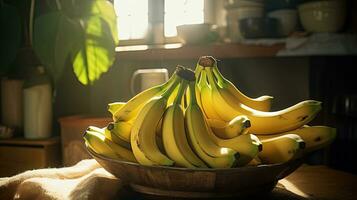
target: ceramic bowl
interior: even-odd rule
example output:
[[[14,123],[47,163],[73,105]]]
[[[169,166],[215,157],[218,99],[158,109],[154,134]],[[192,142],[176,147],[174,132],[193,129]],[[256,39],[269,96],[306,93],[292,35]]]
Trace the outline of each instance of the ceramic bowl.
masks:
[[[218,39],[218,33],[213,29],[213,25],[206,23],[202,23],[204,24],[190,24],[180,25],[176,27],[177,32],[180,39],[183,43],[188,44],[197,44],[208,43],[213,42]]]
[[[304,29],[309,32],[337,32],[341,30],[345,22],[346,16],[346,6],[345,1],[341,0],[333,0],[329,1],[314,1],[302,4],[298,8],[301,23]]]
[[[287,36],[291,34],[295,29],[297,25],[298,19],[297,9],[281,9],[281,10],[277,10],[269,12],[267,15],[268,17],[275,18],[279,20],[280,28],[280,32],[281,32],[283,36]]]
[[[214,169],[210,168],[200,169],[194,169],[173,167],[155,166],[144,166],[137,163],[111,159],[97,154],[88,148],[90,155],[100,163],[102,167],[115,176],[123,181],[124,184],[128,185],[135,191],[147,195],[153,195],[157,197],[184,198],[212,198],[239,197],[245,197],[259,194],[263,195],[270,192],[275,186],[279,180],[285,177],[294,171],[304,162],[301,158],[280,164],[263,165],[224,169]]]

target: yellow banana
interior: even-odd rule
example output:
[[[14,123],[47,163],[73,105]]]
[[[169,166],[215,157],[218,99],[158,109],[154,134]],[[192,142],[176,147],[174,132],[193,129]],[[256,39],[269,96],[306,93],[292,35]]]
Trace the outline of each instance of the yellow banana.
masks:
[[[178,94],[171,105],[167,108],[163,117],[162,124],[162,135],[163,143],[165,150],[166,154],[174,161],[176,165],[189,168],[202,167],[207,167],[201,159],[194,153],[189,145],[186,135],[184,124],[184,115],[183,110],[181,106],[181,100],[184,93],[187,87],[187,81],[183,80],[179,86]]]
[[[126,103],[127,102],[112,102],[114,103],[109,103],[107,107],[107,110],[113,115],[121,109]]]
[[[103,156],[114,159],[120,159],[120,157],[104,142],[105,138],[105,136],[99,133],[95,132],[93,133],[86,131],[83,137],[87,146],[95,152]]]
[[[258,154],[263,163],[268,164],[283,163],[301,156],[303,152],[302,150],[305,148],[305,143],[303,139],[298,135],[294,134],[288,134],[264,140],[259,140],[262,142],[263,146],[263,150]]]
[[[209,125],[215,134],[219,137],[225,139],[230,139],[243,134],[248,133],[249,127],[251,126],[250,121],[245,115],[240,115],[234,118],[229,122],[228,123],[224,121],[215,119],[207,119],[207,121]]]
[[[93,131],[89,130],[87,130],[84,136],[84,138],[86,142],[95,152],[108,157],[116,159],[122,159],[133,162],[137,162],[132,152],[129,150],[117,144],[116,144],[107,138],[100,132]]]
[[[244,166],[250,162],[254,157],[256,157],[263,147],[262,144],[256,135],[250,134],[239,135],[230,139],[223,139],[218,137],[210,130],[207,132],[210,139],[217,145],[221,147],[224,147],[232,149],[238,152],[240,156],[237,162],[237,166]]]
[[[213,66],[213,74],[217,80],[218,85],[222,88],[228,91],[231,95],[235,97],[236,101],[237,101],[252,108],[256,110],[265,111],[270,111],[272,101],[273,97],[265,95],[257,98],[251,98],[242,93],[236,86],[222,75],[218,69],[217,64],[217,62],[213,57],[209,56],[203,56],[205,57],[201,57],[198,63],[203,65],[203,67],[208,67]]]
[[[154,97],[145,104],[138,114],[138,115],[133,124],[131,131],[131,145],[135,156],[139,163],[145,165],[164,165],[169,166],[174,164],[175,162],[161,152],[156,142],[156,133],[157,127],[164,113],[167,106],[167,101],[169,97],[172,93],[176,87],[180,79],[179,80],[178,75],[174,80],[173,84],[162,94],[159,96]]]
[[[198,106],[195,94],[195,84],[193,81],[189,83],[190,101],[187,108],[185,112],[185,121],[186,127],[190,142],[194,150],[201,159],[207,163],[210,167],[217,168],[229,168],[236,165],[237,159],[240,154],[230,148],[220,147],[213,142],[208,136],[210,129],[207,124],[203,113],[199,106]]]
[[[132,120],[130,121],[119,121],[112,123],[109,124],[107,128],[111,132],[107,134],[109,135],[114,135],[118,138],[125,141],[126,142],[130,143],[130,137],[133,124],[132,125],[133,121]]]
[[[246,115],[249,119],[251,123],[250,132],[256,134],[271,134],[289,131],[293,130],[306,124],[312,120],[317,114],[321,109],[321,102],[313,100],[307,100],[303,101],[285,109],[278,111],[270,112],[266,112],[255,110],[246,106],[229,97],[233,97],[225,90],[222,90],[218,85],[214,83],[214,79],[209,75],[209,81],[212,86],[212,100],[214,108],[220,117],[226,121],[229,121],[235,117],[239,115]],[[212,73],[210,69],[206,69],[208,74]]]
[[[213,105],[212,104],[211,89],[209,84],[208,86],[205,70],[202,70],[201,73],[201,79],[199,87],[202,89],[200,89],[201,103],[201,107],[205,115],[208,119],[214,119],[212,120],[218,119],[216,120],[221,120],[221,119],[214,109]]]
[[[177,67],[175,72],[167,82],[157,86],[152,87],[138,94],[131,99],[119,110],[113,115],[114,121],[128,121],[134,119],[138,114],[141,109],[145,104],[148,101],[152,98],[161,94],[169,87],[172,85],[176,76],[176,73],[182,69],[181,67]]]
[[[108,124],[107,127],[101,128],[94,126],[89,126],[87,129],[87,131],[93,131],[98,132],[102,134],[108,139],[119,145],[120,145],[130,150],[131,150],[131,148],[130,143],[122,139],[116,135],[111,132],[110,129],[112,129],[113,125],[112,121],[111,123]]]
[[[268,139],[287,134],[296,134],[300,136],[304,141],[306,144],[306,146],[303,153],[307,153],[325,147],[331,143],[335,139],[336,135],[336,129],[331,127],[325,126],[308,126],[304,126],[292,131],[271,135],[257,135],[259,139],[263,140],[264,139]]]

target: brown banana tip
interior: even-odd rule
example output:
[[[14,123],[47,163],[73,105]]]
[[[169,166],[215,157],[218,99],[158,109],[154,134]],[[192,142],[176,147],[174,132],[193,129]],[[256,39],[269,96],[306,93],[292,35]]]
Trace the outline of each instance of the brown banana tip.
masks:
[[[244,127],[247,128],[251,127],[251,123],[250,120],[246,120],[244,123]]]
[[[181,65],[177,65],[176,67],[176,71],[179,71],[185,69],[185,67]]]
[[[258,146],[258,150],[260,153],[263,149],[263,146],[264,145],[260,144]]]
[[[215,62],[216,64],[216,59],[214,57],[210,56],[201,56],[199,59],[198,63],[200,63],[198,64],[204,67],[214,67]]]
[[[299,148],[301,149],[305,149],[306,145],[306,143],[304,142],[299,142]]]
[[[177,75],[182,78],[189,81],[195,81],[196,79],[194,71],[188,68],[185,68],[177,72]]]
[[[110,122],[107,126],[107,129],[110,130],[114,129],[114,123]]]
[[[82,137],[85,137],[87,133],[87,131],[85,131],[82,135]],[[87,128],[87,130],[88,130],[88,129]]]

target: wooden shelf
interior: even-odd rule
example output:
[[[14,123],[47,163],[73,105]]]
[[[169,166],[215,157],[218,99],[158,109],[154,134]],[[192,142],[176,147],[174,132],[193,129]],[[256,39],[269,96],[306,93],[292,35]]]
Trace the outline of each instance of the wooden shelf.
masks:
[[[54,137],[46,139],[35,139],[37,140],[26,139],[22,137],[14,137],[16,138],[5,139],[1,139],[0,141],[0,145],[22,145],[27,146],[25,145],[36,146],[41,146],[50,145],[54,144],[59,143],[60,139],[59,137]]]
[[[181,59],[196,59],[203,55],[211,55],[217,58],[242,58],[265,57],[272,57],[276,56],[277,52],[283,48],[284,48],[284,44],[277,44],[269,46],[253,45],[238,44],[222,43],[224,44],[196,45],[185,45],[177,44],[156,46],[152,46],[144,45],[128,47],[121,47],[117,48],[117,60],[158,60]]]

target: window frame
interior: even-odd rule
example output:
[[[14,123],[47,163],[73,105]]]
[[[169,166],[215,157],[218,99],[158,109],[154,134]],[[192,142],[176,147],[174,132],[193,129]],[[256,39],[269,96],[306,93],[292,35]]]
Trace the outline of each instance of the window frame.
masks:
[[[149,19],[148,24],[149,24],[148,33],[152,32],[151,30],[154,24],[158,17],[162,17],[162,23],[164,23],[164,0],[148,0]],[[214,0],[204,0],[204,23],[209,22],[214,22],[215,20]],[[118,46],[122,46],[143,45],[156,45],[150,41],[150,34],[146,34],[145,38],[139,39],[132,39],[120,40],[120,37],[119,39],[120,41]],[[163,44],[161,44],[161,45],[173,43],[181,43],[181,42],[178,36],[169,37],[165,37],[164,32],[164,27],[162,30],[162,37]],[[150,16],[150,14],[159,13],[154,16]],[[114,0],[111,0],[113,4],[114,4]]]

